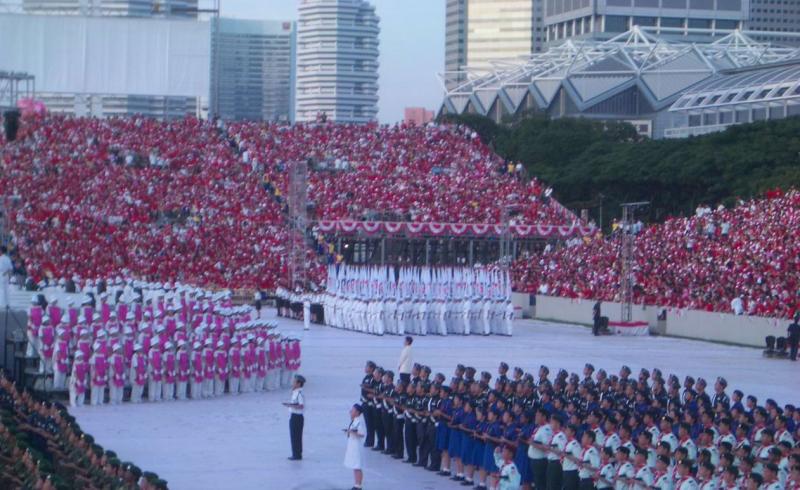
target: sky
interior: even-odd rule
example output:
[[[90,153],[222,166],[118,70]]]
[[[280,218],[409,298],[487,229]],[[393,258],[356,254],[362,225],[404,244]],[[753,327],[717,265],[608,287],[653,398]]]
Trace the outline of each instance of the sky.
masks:
[[[445,0],[371,0],[380,18],[379,120],[383,123],[393,123],[402,119],[404,107],[424,107],[436,111],[442,100],[442,89],[436,74],[444,70]],[[297,0],[221,0],[221,15],[228,17],[269,20],[297,20]]]

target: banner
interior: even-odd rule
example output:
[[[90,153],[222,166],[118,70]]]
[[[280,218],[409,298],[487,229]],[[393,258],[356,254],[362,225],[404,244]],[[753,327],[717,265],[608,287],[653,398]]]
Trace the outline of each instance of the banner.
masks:
[[[561,238],[591,235],[596,231],[596,227],[578,222],[564,225],[546,224],[524,225],[478,224],[403,222],[362,221],[344,220],[336,221],[330,220],[322,220],[317,222],[318,229],[325,233],[336,233],[346,235],[391,235],[414,236],[418,235],[435,236],[470,236],[474,237],[501,236],[507,231],[514,237],[546,238],[550,237]]]

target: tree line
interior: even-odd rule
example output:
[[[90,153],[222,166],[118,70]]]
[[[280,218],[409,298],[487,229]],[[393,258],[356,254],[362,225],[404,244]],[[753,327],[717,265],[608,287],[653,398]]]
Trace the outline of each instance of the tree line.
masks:
[[[722,132],[684,139],[654,140],[640,137],[630,124],[618,122],[603,122],[580,118],[550,119],[538,114],[525,114],[499,124],[484,116],[468,114],[442,117],[445,122],[468,125],[503,158],[523,164],[529,175],[535,176],[553,188],[555,198],[573,210],[588,209],[593,220],[597,221],[602,203],[604,225],[621,214],[620,203],[636,201],[651,201],[644,218],[649,221],[662,221],[668,217],[692,214],[699,204],[733,206],[737,200],[759,196],[769,189],[800,187],[800,118],[735,125]]]

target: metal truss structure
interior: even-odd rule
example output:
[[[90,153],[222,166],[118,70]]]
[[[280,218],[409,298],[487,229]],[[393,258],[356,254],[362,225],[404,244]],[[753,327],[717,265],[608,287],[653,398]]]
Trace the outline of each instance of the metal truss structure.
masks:
[[[26,73],[16,72],[0,71],[0,110],[16,108],[18,100],[25,98],[32,98],[35,93],[35,81],[34,76]]]
[[[491,71],[468,70],[442,73],[439,77],[445,92],[443,111],[457,114],[471,112],[486,115],[499,103],[509,113],[514,114],[523,106],[547,110],[562,88],[579,111],[583,111],[636,85],[654,110],[660,110],[669,106],[688,88],[713,76],[721,71],[786,61],[800,57],[800,49],[776,46],[754,40],[744,32],[736,30],[709,43],[686,42],[657,36],[635,25],[631,30],[607,40],[569,40],[542,53],[535,53],[516,62],[503,61],[494,63]]]

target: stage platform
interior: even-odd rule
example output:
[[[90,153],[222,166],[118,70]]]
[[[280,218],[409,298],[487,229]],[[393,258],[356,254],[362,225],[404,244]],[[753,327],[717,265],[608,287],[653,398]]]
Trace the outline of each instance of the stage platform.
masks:
[[[272,488],[313,490],[350,489],[353,473],[342,466],[346,441],[341,430],[347,427],[349,407],[358,399],[364,361],[369,359],[395,371],[403,339],[395,336],[378,337],[318,326],[304,333],[301,322],[279,319],[282,329],[303,338],[303,374],[308,378],[304,462],[289,462],[288,414],[280,404],[288,399],[289,391],[231,396],[210,400],[134,405],[88,407],[72,410],[82,428],[94,436],[100,444],[117,452],[121,459],[130,461],[167,479],[171,489],[257,489]],[[736,387],[763,400],[770,396],[780,404],[797,403],[796,385],[791,381],[796,373],[796,363],[763,359],[760,350],[661,337],[593,337],[585,327],[525,320],[515,322],[514,337],[483,336],[416,337],[413,361],[431,365],[434,373],[441,371],[449,378],[458,362],[495,373],[500,360],[535,372],[540,364],[580,372],[586,361],[615,373],[626,363],[636,374],[641,367],[661,368],[665,374],[703,376],[712,384],[717,375],[725,376],[729,382],[729,393]],[[371,451],[366,451],[365,488],[387,490],[464,488],[454,482]]]

